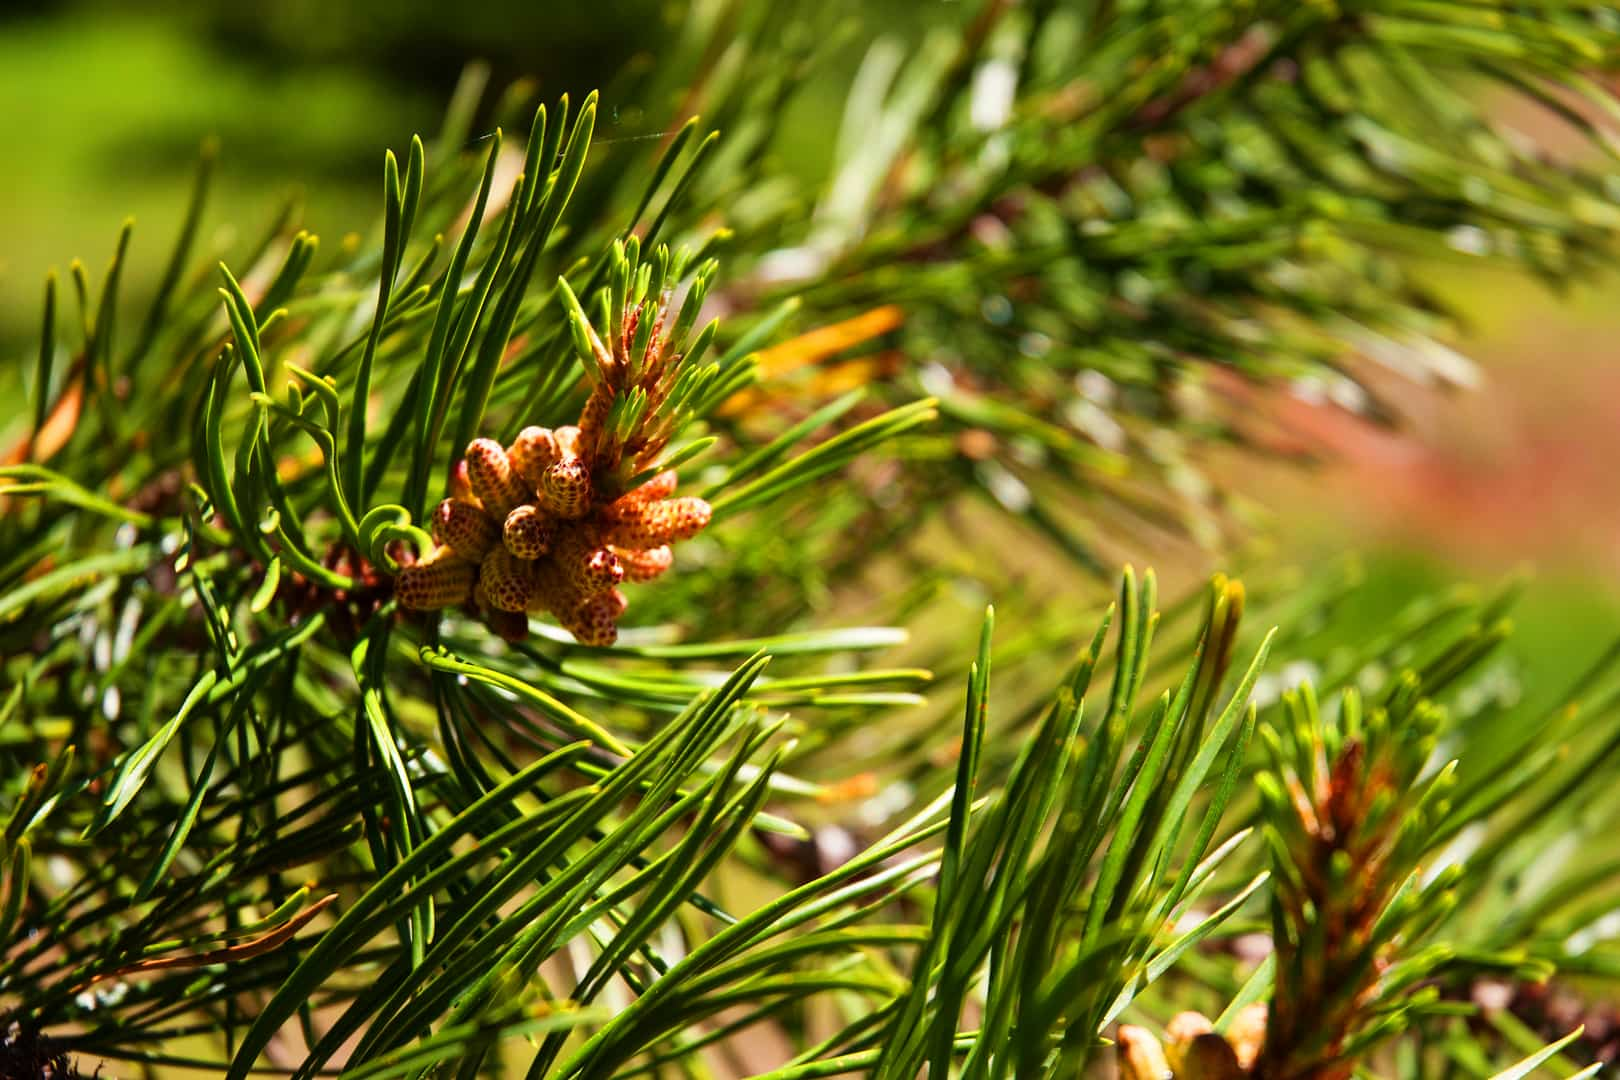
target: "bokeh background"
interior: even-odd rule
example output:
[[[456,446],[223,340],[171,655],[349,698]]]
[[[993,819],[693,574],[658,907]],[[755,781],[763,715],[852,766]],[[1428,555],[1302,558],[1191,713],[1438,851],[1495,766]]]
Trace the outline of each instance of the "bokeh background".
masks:
[[[533,79],[543,96],[605,88],[599,140],[655,136],[637,101],[613,99],[613,75],[627,65],[654,62],[672,4],[655,0],[593,0],[591,4],[407,0],[375,5],[293,0],[261,5],[229,0],[194,0],[184,5],[96,0],[0,1],[0,394],[21,394],[36,336],[43,274],[78,257],[99,276],[123,219],[134,216],[137,232],[124,284],[132,306],[156,283],[203,140],[217,139],[220,157],[206,226],[217,245],[267,229],[290,197],[299,199],[303,222],[328,243],[371,226],[379,204],[379,165],[384,147],[403,148],[412,132],[433,132],[467,63],[489,64],[491,95],[516,78]],[[1411,386],[1396,391],[1406,419],[1398,432],[1375,431],[1314,400],[1309,387],[1284,388],[1255,404],[1273,418],[1279,447],[1313,454],[1312,465],[1228,461],[1217,469],[1262,518],[1263,548],[1208,558],[1243,562],[1285,555],[1306,565],[1359,553],[1369,582],[1350,615],[1376,623],[1407,595],[1439,582],[1473,580],[1488,586],[1509,574],[1533,570],[1535,583],[1520,606],[1515,656],[1552,679],[1565,673],[1620,624],[1620,371],[1611,349],[1620,321],[1612,280],[1560,298],[1513,276],[1449,265],[1434,270],[1437,284],[1471,320],[1457,347],[1479,364],[1483,380],[1474,392],[1443,394]],[[776,154],[807,176],[823,169],[837,111],[863,42],[881,33],[909,34],[933,20],[963,18],[962,0],[865,0],[846,63],[821,70],[779,136]],[[1503,116],[1504,123],[1533,125],[1536,117]]]

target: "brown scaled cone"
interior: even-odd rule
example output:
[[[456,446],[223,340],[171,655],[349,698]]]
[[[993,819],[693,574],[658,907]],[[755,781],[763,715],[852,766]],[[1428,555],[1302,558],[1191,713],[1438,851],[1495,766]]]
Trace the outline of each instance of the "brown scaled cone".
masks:
[[[503,530],[503,542],[509,552],[521,559],[536,559],[550,552],[555,527],[550,515],[545,511],[531,504],[524,504],[513,509],[506,517]]]
[[[708,524],[712,513],[709,504],[699,497],[679,497],[647,502],[623,498],[612,504],[604,514],[604,541],[616,547],[644,550],[658,547],[694,536]]]
[[[576,458],[581,456],[581,429],[574,425],[565,425],[555,429],[554,434],[559,458]]]
[[[520,613],[526,611],[533,599],[536,589],[533,565],[515,557],[502,546],[496,546],[480,565],[479,580],[490,606],[501,611]]]
[[[553,550],[551,562],[557,567],[570,587],[582,596],[593,596],[619,585],[625,578],[625,568],[614,553],[596,540],[593,529],[573,529],[560,536]]]
[[[471,489],[493,520],[502,521],[511,510],[529,498],[522,481],[513,470],[506,451],[493,439],[479,438],[472,441],[467,448],[465,456]]]
[[[549,466],[542,475],[539,493],[545,508],[563,520],[574,520],[582,517],[591,509],[592,483],[589,469],[581,458],[567,456]]]
[[[667,571],[673,564],[673,552],[670,546],[663,545],[650,549],[634,549],[615,547],[610,548],[625,568],[624,580],[629,583],[641,583],[652,580]]]
[[[474,564],[480,562],[499,539],[500,531],[496,523],[480,508],[469,501],[456,498],[447,498],[440,503],[434,512],[432,533],[436,541],[451,548],[460,558]]]
[[[535,589],[528,611],[535,614],[550,613],[562,622],[565,616],[571,616],[585,600],[585,596],[569,582],[554,560],[549,558],[536,562],[534,575]]]
[[[396,581],[395,594],[401,606],[415,610],[437,610],[466,602],[472,593],[475,576],[473,564],[461,559],[448,547],[444,547],[415,564],[402,570]]]
[[[677,474],[672,470],[666,470],[655,475],[651,479],[627,493],[621,498],[635,502],[648,502],[667,498],[674,494],[677,484]]]
[[[617,633],[616,620],[628,604],[620,590],[611,589],[586,600],[577,608],[572,616],[564,621],[564,625],[582,644],[601,647],[611,646],[616,641]]]
[[[538,493],[545,470],[558,460],[560,455],[554,433],[549,429],[536,426],[530,426],[523,429],[508,449],[508,456],[511,464],[531,493]]]

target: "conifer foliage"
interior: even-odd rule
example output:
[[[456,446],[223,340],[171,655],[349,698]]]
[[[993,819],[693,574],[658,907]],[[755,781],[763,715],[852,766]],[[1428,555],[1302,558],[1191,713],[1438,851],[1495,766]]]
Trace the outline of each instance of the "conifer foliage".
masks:
[[[133,235],[126,226],[98,289],[75,262],[68,291],[48,276],[29,398],[0,412],[11,445],[0,487],[0,1072],[387,1077],[509,1075],[605,1080],[647,1075],[1067,1077],[1110,1068],[1131,1080],[1596,1075],[1603,1041],[1535,1006],[1556,993],[1599,1021],[1620,980],[1612,911],[1620,870],[1602,845],[1619,822],[1620,651],[1598,646],[1577,685],[1502,692],[1510,595],[1417,597],[1366,639],[1338,627],[1353,582],[1328,567],[1301,583],[1268,566],[1159,608],[1156,576],[1105,569],[1150,527],[1217,543],[1236,527],[1199,451],[1253,436],[1237,388],[1303,380],[1378,423],[1399,412],[1370,389],[1373,362],[1423,381],[1468,378],[1419,265],[1493,258],[1563,284],[1607,265],[1620,227],[1611,170],[1620,10],[1562,1],[990,0],[909,42],[842,33],[842,11],[718,1],[681,6],[658,54],[612,88],[662,121],[661,138],[594,141],[599,98],[532,105],[520,86],[473,126],[485,76],[471,71],[437,138],[385,157],[381,221],[368,241],[327,251],[288,214],[254,247],[205,252],[207,157],[155,297],[137,314],[119,296]],[[773,139],[855,41],[863,44],[825,177],[811,182],[779,165]],[[1003,587],[1024,553],[1040,552],[1048,587],[964,622],[951,594]],[[1590,157],[1553,157],[1495,120],[1505,107],[1540,110],[1581,134]]]

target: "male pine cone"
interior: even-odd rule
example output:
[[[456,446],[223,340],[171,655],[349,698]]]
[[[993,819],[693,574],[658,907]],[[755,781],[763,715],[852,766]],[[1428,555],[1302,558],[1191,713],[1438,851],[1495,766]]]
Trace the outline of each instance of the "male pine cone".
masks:
[[[620,313],[597,332],[565,281],[558,281],[590,389],[577,426],[524,428],[508,448],[487,437],[471,441],[451,477],[451,494],[432,517],[436,550],[400,574],[395,591],[403,607],[421,610],[471,603],[496,633],[514,640],[527,632],[527,614],[549,613],[582,644],[611,645],[626,603],[621,583],[644,583],[668,571],[673,561],[672,545],[695,535],[710,523],[711,508],[702,498],[675,497],[676,475],[667,469],[627,491],[631,478],[650,474],[664,458],[671,439],[700,412],[699,391],[717,378],[719,366],[694,367],[713,337],[715,321],[688,343],[715,267],[711,260],[698,269],[678,307],[674,301],[687,259],[662,248],[644,262],[636,239],[613,245],[612,286],[603,291],[602,302]]]
[[[692,537],[708,524],[711,507],[699,497],[674,497],[675,473],[666,471],[627,493],[609,499],[596,489],[589,462],[577,456],[579,429],[528,427],[507,449],[484,437],[470,443],[452,486],[454,493],[439,505],[432,518],[436,550],[399,574],[395,593],[402,607],[423,611],[470,604],[502,637],[520,637],[528,630],[524,614],[550,614],[583,645],[613,645],[627,600],[617,586],[623,582],[645,583],[668,570],[673,562],[672,543]]]

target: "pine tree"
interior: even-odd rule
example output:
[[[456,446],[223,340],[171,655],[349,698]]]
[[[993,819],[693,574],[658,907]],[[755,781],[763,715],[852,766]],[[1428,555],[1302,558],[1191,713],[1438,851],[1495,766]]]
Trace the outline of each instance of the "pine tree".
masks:
[[[989,0],[914,41],[861,38],[836,10],[694,2],[613,92],[646,103],[667,136],[593,144],[598,98],[533,103],[520,86],[474,127],[484,76],[471,71],[437,137],[385,157],[382,219],[367,241],[324,247],[289,216],[247,250],[202,251],[211,160],[206,154],[156,298],[135,317],[119,305],[128,226],[98,289],[75,262],[70,299],[49,276],[31,394],[4,423],[22,434],[0,472],[0,725],[6,760],[0,902],[0,1075],[63,1076],[75,1068],[355,1076],[1075,1076],[1111,1066],[1130,1079],[1595,1075],[1614,1021],[1612,769],[1620,747],[1620,648],[1594,647],[1586,676],[1518,698],[1491,690],[1514,594],[1419,596],[1367,636],[1338,625],[1356,576],[1326,567],[1300,580],[1264,564],[1159,607],[1155,575],[1110,569],[1146,531],[1170,528],[1217,546],[1243,526],[1199,462],[1250,431],[1221,388],[1306,379],[1377,423],[1397,414],[1363,379],[1369,357],[1419,380],[1459,381],[1450,314],[1415,267],[1495,259],[1562,286],[1607,267],[1620,226],[1610,175],[1620,9],[1565,1]],[[772,156],[810,72],[862,47],[825,179],[806,182]],[[1597,164],[1555,158],[1492,120],[1501,99],[1541,107],[1584,135]],[[960,616],[963,583],[1006,598],[1001,619]]]

